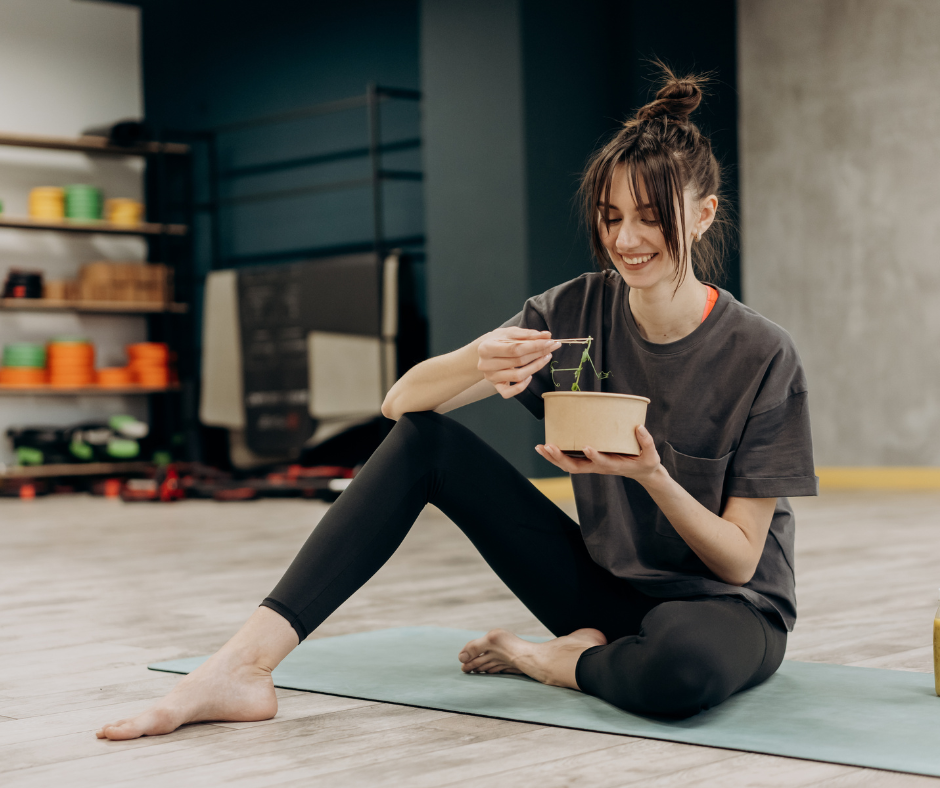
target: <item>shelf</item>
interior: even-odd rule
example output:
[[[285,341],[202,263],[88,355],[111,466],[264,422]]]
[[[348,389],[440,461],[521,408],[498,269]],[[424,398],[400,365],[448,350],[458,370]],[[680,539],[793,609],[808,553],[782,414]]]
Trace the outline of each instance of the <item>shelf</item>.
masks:
[[[0,300],[0,310],[23,311],[63,311],[89,313],[132,314],[154,314],[161,313],[184,314],[188,312],[189,308],[188,304],[178,303],[163,304],[157,303],[101,301],[78,301],[43,299],[9,298]]]
[[[153,463],[144,461],[130,461],[121,463],[54,464],[38,466],[20,466],[8,467],[0,471],[0,479],[29,478],[39,478],[99,475],[146,472],[154,468]]]
[[[99,136],[63,137],[40,135],[30,135],[0,132],[0,145],[18,147],[38,148],[124,156],[146,156],[164,154],[184,155],[190,153],[190,147],[186,144],[150,142],[142,143],[131,146],[118,146],[109,143],[108,138]]]
[[[160,387],[134,386],[120,387],[87,386],[77,387],[55,387],[48,385],[32,387],[0,385],[0,396],[5,395],[34,396],[97,396],[120,395],[145,395],[176,392],[180,390],[180,386]]]
[[[115,224],[101,220],[89,221],[67,219],[59,220],[20,218],[0,216],[0,228],[4,228],[84,233],[96,233],[118,235],[134,235],[138,236],[165,235],[185,236],[188,231],[187,225],[143,223],[134,226]]]

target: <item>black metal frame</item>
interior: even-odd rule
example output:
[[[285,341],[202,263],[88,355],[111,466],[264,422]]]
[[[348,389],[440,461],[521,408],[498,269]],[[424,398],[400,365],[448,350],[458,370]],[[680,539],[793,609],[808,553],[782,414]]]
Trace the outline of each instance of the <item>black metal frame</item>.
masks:
[[[221,126],[199,136],[207,143],[209,186],[209,201],[195,206],[197,211],[208,211],[211,217],[212,235],[211,242],[213,270],[244,265],[289,261],[372,251],[381,256],[394,248],[424,245],[424,235],[393,238],[385,238],[382,183],[391,180],[422,181],[423,171],[389,170],[382,167],[382,154],[420,148],[421,138],[412,138],[386,144],[381,143],[381,104],[391,100],[420,101],[421,93],[414,90],[384,87],[369,83],[365,94]],[[373,229],[371,241],[330,247],[316,246],[223,257],[221,247],[220,214],[223,206],[287,198],[308,194],[329,192],[367,186],[372,189]],[[218,158],[219,136],[232,132],[273,125],[350,110],[365,108],[369,143],[367,147],[359,147],[323,154],[291,158],[222,170]],[[370,159],[370,177],[353,179],[227,198],[220,197],[222,182],[249,176],[270,173],[365,157]]]

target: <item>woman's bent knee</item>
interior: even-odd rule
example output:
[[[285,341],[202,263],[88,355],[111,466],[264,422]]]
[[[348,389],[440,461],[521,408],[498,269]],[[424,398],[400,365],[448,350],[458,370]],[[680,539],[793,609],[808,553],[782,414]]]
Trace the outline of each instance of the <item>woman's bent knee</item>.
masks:
[[[641,677],[638,701],[644,713],[681,718],[688,717],[719,704],[732,694],[733,690],[719,673],[710,666],[689,660],[663,665]]]
[[[649,715],[685,718],[724,702],[740,685],[740,677],[731,675],[707,648],[703,649],[700,644],[681,637],[652,642],[643,636],[626,638],[609,645],[588,650],[579,661],[577,673],[579,688],[629,712]]]

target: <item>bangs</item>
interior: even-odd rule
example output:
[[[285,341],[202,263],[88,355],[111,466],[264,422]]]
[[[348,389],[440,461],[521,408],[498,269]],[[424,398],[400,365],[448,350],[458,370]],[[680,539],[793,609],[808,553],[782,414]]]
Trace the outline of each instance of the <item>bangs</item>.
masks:
[[[663,234],[666,247],[673,260],[678,287],[684,279],[687,268],[685,262],[688,251],[685,239],[685,221],[683,179],[677,161],[660,145],[643,145],[639,139],[636,144],[625,149],[619,146],[609,146],[593,162],[582,185],[582,209],[591,230],[591,244],[601,268],[605,270],[612,266],[600,236],[599,225],[603,221],[606,231],[610,230],[610,198],[613,178],[617,167],[623,164],[628,175],[631,197],[646,221],[656,221]]]

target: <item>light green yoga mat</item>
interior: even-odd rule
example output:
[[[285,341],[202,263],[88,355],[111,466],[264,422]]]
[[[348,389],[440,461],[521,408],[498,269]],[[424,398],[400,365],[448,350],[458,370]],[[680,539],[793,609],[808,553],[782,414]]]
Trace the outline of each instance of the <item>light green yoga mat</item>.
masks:
[[[663,721],[629,714],[593,697],[571,690],[546,686],[519,675],[466,675],[460,671],[457,655],[463,645],[484,633],[464,630],[418,627],[383,630],[303,642],[273,673],[275,686],[540,724],[627,735],[927,775],[940,776],[940,699],[935,694],[932,674],[787,661],[765,684],[734,696],[720,706],[683,721]],[[196,657],[151,664],[150,669],[188,674],[207,658]]]

